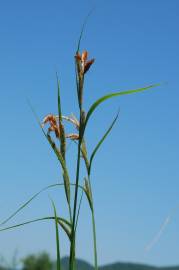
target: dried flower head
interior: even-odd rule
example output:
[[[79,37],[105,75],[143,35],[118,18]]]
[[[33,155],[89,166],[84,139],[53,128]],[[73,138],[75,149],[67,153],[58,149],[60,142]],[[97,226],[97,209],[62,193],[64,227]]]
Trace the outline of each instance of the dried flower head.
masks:
[[[50,114],[45,117],[44,118],[42,122],[42,126],[43,128],[45,124],[49,123],[50,127],[48,128],[48,132],[54,131],[57,138],[60,138],[60,130],[57,124],[56,117],[54,115]]]
[[[45,116],[42,122],[42,126],[43,128],[45,124],[49,123],[48,133],[53,132],[55,132],[56,137],[61,139],[62,135],[61,130],[59,127],[58,121],[59,117],[58,115],[56,116],[57,115],[47,114],[49,115]],[[62,116],[62,120],[63,119],[73,124],[78,131],[80,127],[80,125],[78,120],[72,113],[71,116]],[[73,140],[77,140],[79,139],[79,135],[75,133],[69,133],[71,134],[66,134],[64,135],[66,139],[67,138]],[[63,125],[60,127],[63,128]]]
[[[84,62],[87,60],[88,56],[88,52],[87,51],[83,51],[81,58],[81,61]]]
[[[87,60],[88,58],[88,53],[87,51],[83,51],[83,52],[81,56],[79,52],[77,52],[77,54],[75,56],[77,64],[78,73],[82,75],[84,75],[89,69],[93,63],[94,63],[95,59]]]

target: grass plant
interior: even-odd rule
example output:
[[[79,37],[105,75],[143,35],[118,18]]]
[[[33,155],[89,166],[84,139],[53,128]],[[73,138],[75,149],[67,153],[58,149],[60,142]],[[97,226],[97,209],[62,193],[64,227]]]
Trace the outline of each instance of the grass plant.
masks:
[[[76,254],[76,235],[81,204],[83,196],[85,196],[88,202],[91,213],[93,236],[94,264],[95,270],[98,270],[97,247],[96,232],[95,215],[92,185],[91,184],[91,173],[93,162],[98,150],[101,146],[106,138],[110,133],[118,118],[119,112],[116,115],[111,124],[102,137],[90,155],[88,155],[87,147],[87,143],[85,139],[85,134],[87,125],[95,111],[106,100],[121,96],[145,91],[157,86],[158,84],[148,86],[137,89],[128,90],[109,93],[95,101],[87,111],[84,107],[84,83],[86,75],[88,71],[94,63],[94,59],[88,60],[88,53],[86,50],[80,53],[80,46],[85,24],[84,24],[81,31],[75,55],[76,86],[77,96],[77,100],[79,111],[79,116],[77,119],[74,115],[64,116],[62,110],[61,92],[59,79],[57,74],[57,89],[58,115],[47,114],[41,123],[35,113],[33,107],[32,110],[34,113],[45,138],[46,138],[58,160],[62,170],[62,176],[63,182],[47,186],[35,194],[0,224],[2,227],[0,231],[8,230],[25,225],[30,223],[42,221],[53,221],[55,224],[56,239],[57,259],[57,270],[61,270],[60,257],[60,247],[64,244],[60,242],[59,227],[65,232],[70,247],[69,251],[69,270],[75,270],[76,268],[75,260]],[[17,215],[21,211],[26,207],[39,195],[49,189],[56,188],[58,187],[63,188],[65,194],[68,211],[68,219],[58,216],[56,206],[52,199],[53,214],[52,216],[44,217],[24,222],[6,227],[3,226]],[[66,148],[69,139],[77,144],[76,165],[76,177],[75,182],[72,182],[70,178],[70,173],[66,161],[68,157]],[[71,133],[67,134],[65,127],[66,122],[70,122],[75,128],[77,133]],[[86,173],[83,180],[80,179],[81,160],[83,160],[86,168]],[[73,192],[70,191],[74,188],[74,196],[72,196]],[[83,191],[79,197],[79,190]]]

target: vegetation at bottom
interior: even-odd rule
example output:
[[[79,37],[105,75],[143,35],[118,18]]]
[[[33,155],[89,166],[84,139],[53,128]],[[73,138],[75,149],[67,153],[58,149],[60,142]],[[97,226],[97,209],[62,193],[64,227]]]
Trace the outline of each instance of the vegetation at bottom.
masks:
[[[20,270],[55,270],[56,268],[56,261],[53,261],[50,257],[48,253],[44,252],[37,254],[32,254],[27,256],[23,259],[22,260],[22,269]],[[163,267],[158,267],[142,264],[122,262],[116,262],[116,263],[104,265],[104,266],[99,267],[99,270],[158,270],[179,270],[179,266]],[[80,270],[92,270],[94,269],[92,265],[83,260],[79,259],[77,259],[77,269]],[[61,259],[61,269],[64,270],[68,270],[69,266],[69,257],[65,257]],[[16,270],[11,267],[7,266],[0,266],[0,270]]]

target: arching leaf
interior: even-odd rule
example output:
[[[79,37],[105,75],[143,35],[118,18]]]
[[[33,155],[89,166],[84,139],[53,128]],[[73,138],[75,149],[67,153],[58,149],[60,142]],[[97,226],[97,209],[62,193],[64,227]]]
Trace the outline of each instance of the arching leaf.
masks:
[[[32,220],[17,224],[10,226],[0,229],[0,232],[5,231],[19,227],[33,223],[41,221],[50,220],[54,220],[54,219],[53,215],[52,217],[45,217]],[[58,220],[67,224],[68,224],[65,219],[58,217]]]
[[[55,222],[56,236],[56,244],[57,260],[57,270],[61,270],[61,266],[60,255],[60,247],[59,236],[58,225],[58,221],[56,209],[55,205],[52,199],[52,204],[54,212],[55,220],[54,218]]]
[[[88,174],[90,175],[91,168],[92,162],[94,158],[96,153],[101,145],[112,129],[114,125],[118,118],[119,113],[117,113],[117,114],[110,126],[101,139],[96,146],[92,153],[90,158],[89,167]]]
[[[144,92],[142,91],[149,90],[151,88],[153,88],[160,85],[161,84],[152,84],[154,85],[150,85],[146,87],[136,89],[132,90],[122,91],[108,94],[100,98],[93,103],[88,112],[86,118],[85,126],[86,126],[88,121],[90,118],[92,114],[99,105],[103,102],[111,98],[124,95],[131,94],[139,92]]]
[[[56,184],[50,185],[42,189],[34,195],[27,201],[19,207],[16,211],[3,221],[0,224],[0,226],[4,225],[10,220],[24,208],[39,195],[43,192],[51,188],[58,186],[64,186],[63,182],[62,184]]]
[[[56,183],[58,184],[53,184],[46,187],[42,189],[35,194],[23,204],[7,218],[0,223],[0,226],[4,225],[14,217],[29,204],[37,197],[42,193],[47,190],[51,188],[64,186],[64,183]],[[69,226],[71,226],[71,223],[66,220],[61,218],[62,221],[64,222]],[[84,190],[84,187],[80,185],[79,186],[80,189]],[[76,185],[72,183],[70,185],[74,187]]]

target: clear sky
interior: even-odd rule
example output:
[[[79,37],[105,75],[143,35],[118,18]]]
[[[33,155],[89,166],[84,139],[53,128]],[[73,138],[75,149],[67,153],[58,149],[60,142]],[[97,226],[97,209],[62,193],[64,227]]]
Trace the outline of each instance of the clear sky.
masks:
[[[33,194],[44,186],[61,181],[60,171],[55,157],[43,136],[26,101],[28,96],[41,119],[48,113],[56,113],[57,109],[55,71],[60,75],[64,114],[77,113],[74,68],[74,53],[83,19],[92,7],[96,6],[86,28],[81,48],[89,51],[90,57],[97,59],[87,75],[85,85],[85,106],[86,110],[99,97],[109,92],[136,88],[159,82],[164,83],[159,87],[146,92],[114,99],[106,102],[95,113],[91,119],[87,130],[88,148],[90,152],[109,125],[116,112],[120,106],[120,117],[114,129],[97,155],[92,173],[92,182],[94,191],[96,215],[99,264],[120,261],[141,262],[158,265],[171,265],[179,264],[178,252],[179,248],[179,207],[174,213],[170,222],[158,242],[148,253],[144,248],[152,239],[169,213],[179,204],[179,172],[178,168],[179,138],[179,91],[178,87],[179,56],[178,52],[179,44],[178,26],[179,22],[179,0],[173,0],[126,0],[94,1],[90,0],[14,1],[1,1],[0,16],[0,110],[1,120],[0,161],[0,219],[2,220]],[[9,260],[12,256],[16,248],[20,258],[30,253],[45,250],[55,257],[55,242],[54,225],[50,222],[31,225],[16,230],[0,233],[0,253]],[[45,192],[9,224],[53,214],[48,194],[55,199],[60,215],[67,215],[62,190]],[[90,213],[85,200],[80,217],[77,256],[93,262],[91,224]],[[72,159],[77,148],[71,144],[68,151],[71,176],[74,177],[74,164]],[[63,234],[61,240],[62,255],[68,254],[68,245]]]

